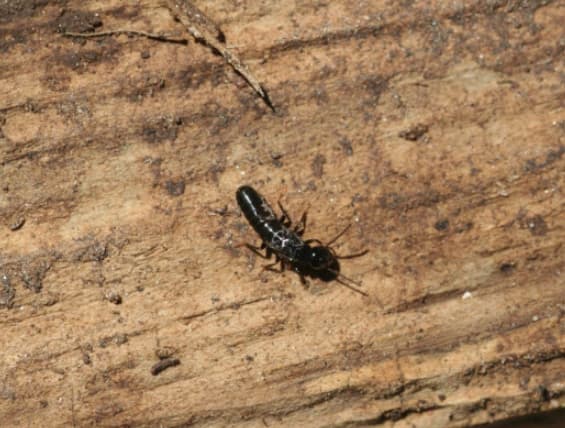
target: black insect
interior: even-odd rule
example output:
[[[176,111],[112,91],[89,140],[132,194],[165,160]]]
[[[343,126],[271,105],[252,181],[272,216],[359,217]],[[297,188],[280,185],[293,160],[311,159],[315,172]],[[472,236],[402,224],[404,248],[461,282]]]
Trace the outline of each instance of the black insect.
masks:
[[[299,274],[302,284],[307,285],[305,276],[319,278],[326,281],[335,280],[356,292],[367,296],[367,294],[349,284],[360,285],[341,274],[338,259],[347,259],[362,256],[369,251],[365,251],[345,256],[338,256],[330,245],[346,232],[350,225],[325,245],[321,241],[314,239],[303,240],[302,236],[306,228],[307,212],[304,212],[299,222],[291,230],[292,222],[279,200],[278,204],[282,214],[279,219],[266,200],[250,186],[241,186],[236,193],[236,198],[239,206],[248,221],[263,241],[259,248],[249,244],[244,245],[262,258],[268,259],[274,254],[276,259],[274,263],[267,265],[264,269],[283,273],[285,267],[289,267]],[[279,270],[272,268],[280,262]],[[266,250],[266,254],[262,254],[261,250]]]

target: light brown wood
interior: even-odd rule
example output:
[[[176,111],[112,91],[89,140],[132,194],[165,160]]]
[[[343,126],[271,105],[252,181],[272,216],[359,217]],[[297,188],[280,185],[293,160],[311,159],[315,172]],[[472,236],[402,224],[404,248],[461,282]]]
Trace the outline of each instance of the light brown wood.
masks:
[[[562,2],[255,2],[195,2],[225,32],[228,49],[233,49],[270,93],[275,114],[223,60],[201,44],[177,45],[124,35],[86,40],[64,38],[60,33],[127,29],[187,38],[184,29],[159,2],[30,2],[22,0],[0,4],[0,421],[7,426],[365,426],[464,426],[562,407],[565,386],[564,339],[565,137]],[[234,191],[243,183],[254,185],[275,205],[279,198],[295,219],[309,206],[306,237],[327,240],[351,222],[354,226],[335,244],[339,254],[369,249],[369,255],[341,262],[342,272],[363,284],[367,299],[335,283],[316,280],[305,290],[295,274],[262,272],[263,262],[235,245],[244,242],[259,242],[235,206]],[[158,373],[160,358],[171,366]]]

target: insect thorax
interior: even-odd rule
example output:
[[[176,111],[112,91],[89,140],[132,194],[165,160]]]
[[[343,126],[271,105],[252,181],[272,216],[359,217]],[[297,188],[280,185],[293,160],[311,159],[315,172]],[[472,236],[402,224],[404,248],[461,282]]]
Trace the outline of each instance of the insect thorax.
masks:
[[[301,250],[304,245],[303,241],[293,232],[290,230],[285,228],[281,228],[278,230],[273,232],[271,238],[266,244],[280,256],[290,261],[295,260],[297,253]]]

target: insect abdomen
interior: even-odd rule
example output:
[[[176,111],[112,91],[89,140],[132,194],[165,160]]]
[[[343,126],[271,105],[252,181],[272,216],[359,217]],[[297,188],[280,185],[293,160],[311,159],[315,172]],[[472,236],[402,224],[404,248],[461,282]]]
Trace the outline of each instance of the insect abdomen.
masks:
[[[262,235],[263,229],[264,224],[277,219],[272,209],[261,195],[250,186],[241,186],[236,193],[236,198],[239,206],[248,221],[259,234]]]
[[[263,243],[277,253],[278,256],[291,262],[295,260],[297,251],[305,245],[300,238],[293,232],[285,227],[276,216],[272,209],[261,195],[249,186],[241,186],[236,193],[236,198],[239,205],[246,218],[263,241]]]
[[[250,186],[241,186],[236,193],[237,202],[246,219],[255,227],[256,224],[275,219],[277,219],[272,209],[264,198],[254,189]]]

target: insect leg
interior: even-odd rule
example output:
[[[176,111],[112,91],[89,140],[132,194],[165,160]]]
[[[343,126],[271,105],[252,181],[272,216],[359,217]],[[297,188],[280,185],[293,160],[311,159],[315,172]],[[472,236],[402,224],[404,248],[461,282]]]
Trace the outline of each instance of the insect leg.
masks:
[[[307,218],[307,209],[302,215],[298,223],[295,225],[294,230],[298,236],[302,236],[304,233],[306,228]]]
[[[263,243],[261,247],[257,247],[247,243],[243,244],[250,250],[254,253],[262,258],[266,259],[270,259],[272,253],[270,249],[268,247],[265,255],[260,252],[266,247]]]
[[[300,280],[302,285],[305,289],[308,289],[310,284],[309,283],[305,277],[305,276],[299,273]]]
[[[279,220],[285,227],[289,227],[292,223],[290,216],[281,203],[279,199],[277,202],[280,209],[283,214]]]
[[[264,241],[263,241],[260,246],[261,247],[257,247],[247,243],[241,242],[233,246],[233,248],[239,248],[243,246],[245,246],[249,248],[252,248],[256,250],[264,250],[266,247],[266,245]]]
[[[276,261],[275,262],[270,264],[263,267],[264,270],[267,270],[279,273],[283,273],[285,269],[284,261],[278,257],[276,257]],[[280,261],[280,267],[279,269],[275,269],[273,266],[277,265]]]

